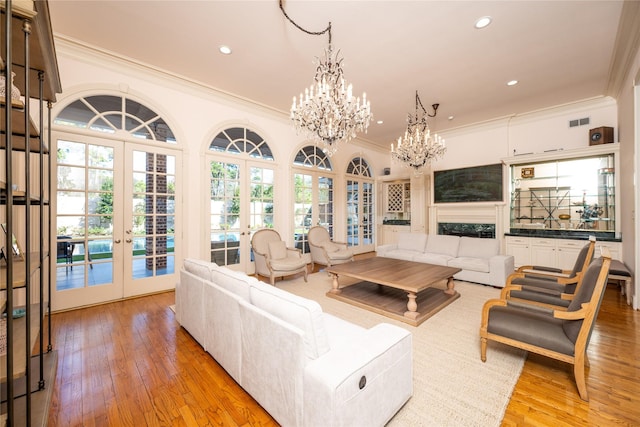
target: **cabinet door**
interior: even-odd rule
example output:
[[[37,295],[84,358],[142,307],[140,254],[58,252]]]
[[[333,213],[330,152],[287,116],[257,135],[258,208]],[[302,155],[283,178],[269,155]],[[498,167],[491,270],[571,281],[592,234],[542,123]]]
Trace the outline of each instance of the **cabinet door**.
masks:
[[[514,257],[514,263],[515,267],[519,267],[523,265],[531,265],[531,259],[530,250],[529,246],[528,239],[518,238],[506,238],[506,254]]]
[[[386,185],[386,198],[387,212],[404,212],[404,185],[401,183],[390,183]]]
[[[531,243],[531,265],[553,267],[558,267],[556,251],[556,243],[549,240],[533,240]]]
[[[606,247],[609,249],[610,255],[612,259],[622,260],[621,243],[615,242],[603,242],[599,243],[596,243],[595,254],[594,252],[594,257],[601,257],[601,248]]]
[[[557,256],[558,268],[565,270],[572,270],[575,264],[577,258],[581,249],[588,243],[584,241],[576,241],[566,240],[558,243],[557,250]]]

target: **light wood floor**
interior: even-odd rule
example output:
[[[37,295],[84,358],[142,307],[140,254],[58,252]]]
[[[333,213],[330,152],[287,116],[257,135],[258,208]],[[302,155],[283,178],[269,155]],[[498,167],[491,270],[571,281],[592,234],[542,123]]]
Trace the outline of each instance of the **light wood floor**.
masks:
[[[272,418],[226,374],[224,370],[177,324],[169,307],[174,301],[174,292],[160,294],[86,309],[52,315],[54,349],[59,351],[59,362],[49,418],[49,426],[263,426],[276,425]],[[571,366],[534,355],[529,356],[505,414],[503,425],[570,426],[640,425],[640,313],[627,306],[617,287],[609,284],[588,352],[591,363],[587,378],[590,403],[581,401],[576,391]]]

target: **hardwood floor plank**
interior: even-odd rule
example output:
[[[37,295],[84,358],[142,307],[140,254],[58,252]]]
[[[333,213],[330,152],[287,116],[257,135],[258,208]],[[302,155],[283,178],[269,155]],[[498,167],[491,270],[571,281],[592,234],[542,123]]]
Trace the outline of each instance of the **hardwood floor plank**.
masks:
[[[168,305],[174,304],[174,293],[159,294],[70,312],[54,314],[52,318],[52,339],[54,347],[59,352],[57,374],[50,407],[49,426],[189,426],[274,426],[278,425],[177,323]],[[591,365],[586,374],[590,402],[584,402],[578,396],[571,366],[530,353],[508,406],[501,425],[512,426],[640,425],[640,312],[630,309],[616,286],[608,286],[588,352]]]

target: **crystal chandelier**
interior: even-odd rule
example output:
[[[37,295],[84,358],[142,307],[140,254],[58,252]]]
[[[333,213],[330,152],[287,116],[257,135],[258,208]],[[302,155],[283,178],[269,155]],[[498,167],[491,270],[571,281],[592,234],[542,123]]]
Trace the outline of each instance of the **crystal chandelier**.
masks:
[[[427,122],[427,117],[435,117],[439,104],[432,104],[434,111],[433,115],[428,114],[421,102],[417,90],[416,97],[415,116],[409,114],[407,128],[403,136],[398,138],[397,145],[391,144],[391,155],[392,159],[399,162],[402,166],[413,168],[414,174],[419,175],[422,173],[425,166],[429,165],[431,161],[439,159],[445,154],[446,150],[445,142],[441,137],[436,134],[432,134]],[[419,117],[418,106],[422,111]]]
[[[294,96],[291,108],[291,118],[298,133],[302,131],[317,144],[321,146],[323,152],[330,156],[334,155],[340,142],[347,142],[356,137],[357,132],[366,132],[372,117],[370,103],[366,98],[366,93],[363,93],[362,98],[353,96],[351,84],[346,84],[343,74],[342,61],[339,50],[334,56],[331,41],[331,22],[323,32],[311,32],[303,29],[289,18],[284,9],[280,0],[280,7],[285,17],[295,26],[306,33],[316,35],[328,33],[329,43],[323,57],[316,60],[316,71],[313,84],[297,97]]]

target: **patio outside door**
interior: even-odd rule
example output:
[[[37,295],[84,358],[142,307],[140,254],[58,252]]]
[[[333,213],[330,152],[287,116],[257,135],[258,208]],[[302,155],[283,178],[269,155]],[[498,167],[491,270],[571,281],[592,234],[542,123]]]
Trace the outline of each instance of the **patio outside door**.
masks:
[[[54,225],[57,236],[51,248],[55,279],[51,299],[54,311],[101,303],[130,296],[171,289],[177,280],[175,265],[176,251],[175,224],[179,223],[176,217],[175,204],[177,189],[176,175],[180,164],[179,152],[162,148],[87,137],[57,136],[56,140],[57,160],[54,172],[57,179],[52,210],[55,214]]]

